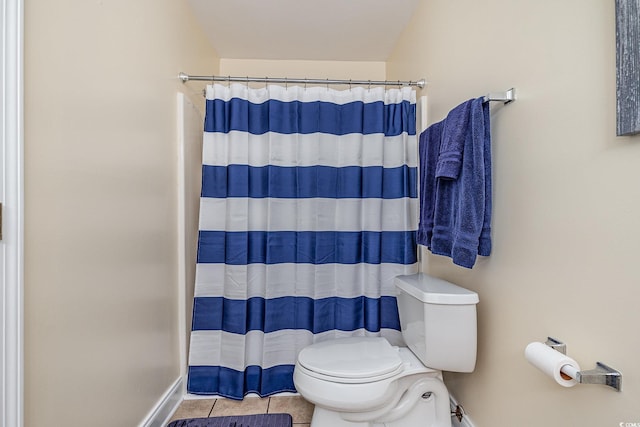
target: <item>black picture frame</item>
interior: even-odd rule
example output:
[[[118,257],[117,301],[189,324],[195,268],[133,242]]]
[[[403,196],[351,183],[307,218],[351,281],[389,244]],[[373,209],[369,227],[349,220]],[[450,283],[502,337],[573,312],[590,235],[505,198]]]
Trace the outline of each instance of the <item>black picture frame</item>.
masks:
[[[616,62],[617,136],[640,134],[640,4],[640,0],[616,0]]]

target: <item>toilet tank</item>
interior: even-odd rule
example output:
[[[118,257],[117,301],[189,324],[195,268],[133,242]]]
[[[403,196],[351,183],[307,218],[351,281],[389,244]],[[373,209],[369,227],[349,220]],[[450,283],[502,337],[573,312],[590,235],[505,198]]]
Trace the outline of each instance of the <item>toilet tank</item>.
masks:
[[[427,367],[438,370],[457,372],[471,372],[475,369],[477,344],[477,325],[476,306],[479,300],[478,294],[449,282],[419,272],[418,274],[395,277],[395,285],[398,291],[397,299],[403,338],[408,347]]]

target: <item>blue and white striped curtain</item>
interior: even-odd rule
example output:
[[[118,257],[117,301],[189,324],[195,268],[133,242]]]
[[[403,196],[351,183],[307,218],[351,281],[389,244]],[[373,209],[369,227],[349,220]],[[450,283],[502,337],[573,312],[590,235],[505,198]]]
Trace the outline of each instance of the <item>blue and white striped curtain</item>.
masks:
[[[309,344],[330,338],[369,335],[387,337],[393,344],[402,342],[392,277],[416,272],[417,186],[417,144],[415,118],[415,92],[411,89],[356,88],[344,91],[316,88],[270,86],[252,90],[245,85],[214,85],[207,88],[203,160],[203,174],[195,297],[189,360],[188,392],[198,394],[211,394],[240,399],[249,392],[264,396],[283,391],[295,391],[292,376],[297,353]]]

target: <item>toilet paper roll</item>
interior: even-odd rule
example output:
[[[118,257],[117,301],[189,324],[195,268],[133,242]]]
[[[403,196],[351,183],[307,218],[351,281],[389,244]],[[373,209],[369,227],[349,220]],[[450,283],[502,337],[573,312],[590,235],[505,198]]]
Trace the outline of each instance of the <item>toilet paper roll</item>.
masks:
[[[561,373],[562,366],[568,365],[572,368],[567,370],[575,372],[580,371],[578,363],[571,358],[551,348],[545,344],[538,342],[534,342],[527,345],[525,352],[525,357],[527,361],[555,380],[559,384],[565,387],[572,387],[579,382],[566,375]]]

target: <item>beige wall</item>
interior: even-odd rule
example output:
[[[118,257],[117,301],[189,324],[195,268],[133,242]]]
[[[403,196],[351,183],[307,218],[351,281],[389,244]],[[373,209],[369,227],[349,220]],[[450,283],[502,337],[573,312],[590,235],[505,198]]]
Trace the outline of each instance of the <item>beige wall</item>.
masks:
[[[615,138],[615,36],[613,3],[599,0],[529,1],[490,0],[485,2],[436,0],[422,2],[388,64],[374,62],[217,60],[184,4],[168,1],[26,1],[25,176],[25,381],[26,427],[54,424],[71,426],[136,425],[179,374],[177,286],[175,92],[185,89],[196,104],[201,101],[198,84],[183,85],[175,80],[176,73],[370,79],[428,79],[429,120],[439,120],[456,104],[470,97],[515,86],[520,100],[504,108],[493,104],[494,194],[494,253],[470,271],[452,266],[446,258],[427,257],[428,271],[479,291],[479,361],[474,374],[447,375],[447,383],[479,427],[561,425],[605,426],[640,421],[635,403],[640,400],[640,382],[634,370],[640,346],[635,329],[640,319],[635,301],[640,295],[636,268],[640,195],[640,138]],[[623,371],[623,394],[598,385],[561,389],[524,361],[523,350],[529,341],[544,340],[547,334],[568,342],[569,354],[589,370],[598,359]]]
[[[183,89],[201,103],[198,91],[177,81],[177,73],[208,74],[217,72],[218,60],[184,3],[167,0],[57,1],[36,0],[25,2],[25,414],[27,427],[51,425],[80,426],[136,426],[180,375],[178,339],[176,209],[176,93]]]
[[[446,377],[450,390],[459,399],[477,426],[617,426],[622,422],[639,422],[640,380],[637,368],[640,341],[638,337],[640,285],[638,265],[640,232],[640,137],[615,137],[615,29],[614,2],[597,0],[535,1],[488,0],[430,0],[421,3],[387,65],[388,79],[426,78],[430,123],[442,119],[450,109],[466,99],[515,86],[519,101],[503,107],[492,103],[494,186],[493,253],[469,271],[452,265],[448,259],[431,255],[425,260],[426,270],[475,290],[480,294],[478,366],[474,374],[450,374]],[[623,372],[623,393],[603,386],[583,385],[565,390],[526,362],[522,352],[529,341],[544,341],[548,335],[567,342],[568,354],[589,370],[600,360]]]

